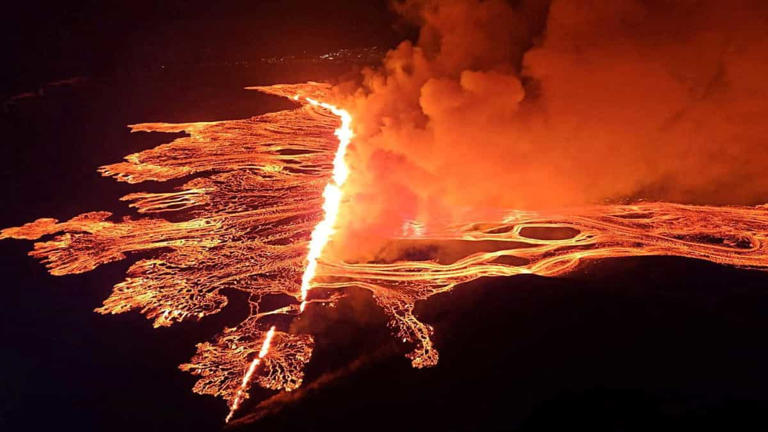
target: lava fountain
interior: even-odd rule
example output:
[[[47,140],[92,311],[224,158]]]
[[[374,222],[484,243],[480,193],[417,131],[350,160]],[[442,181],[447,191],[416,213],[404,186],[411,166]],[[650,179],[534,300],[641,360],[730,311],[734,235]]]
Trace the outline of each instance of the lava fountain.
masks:
[[[308,293],[310,289],[310,284],[316,273],[318,259],[333,233],[338,214],[339,205],[342,197],[342,187],[350,172],[345,160],[347,148],[353,136],[351,125],[352,117],[347,111],[326,103],[319,102],[311,98],[305,98],[309,103],[315,106],[323,107],[339,117],[342,123],[334,132],[340,141],[333,162],[333,168],[332,181],[328,183],[323,193],[324,201],[323,205],[324,217],[312,232],[307,259],[307,267],[302,277],[301,290],[301,300],[300,311],[304,311]],[[293,99],[298,99],[298,94]]]
[[[265,357],[269,351],[271,341],[274,336],[275,327],[273,325],[267,333],[262,344],[260,351],[250,364],[244,376],[243,377],[241,385],[237,392],[230,408],[230,410],[224,422],[229,422],[229,421],[239,407],[241,401],[243,400],[244,394],[247,390],[254,372],[261,361]]]
[[[192,391],[222,397],[229,406],[228,422],[245,400],[253,383],[268,389],[290,391],[300,386],[314,346],[312,335],[287,332],[285,322],[302,313],[309,302],[334,303],[341,296],[330,294],[309,297],[310,289],[322,288],[327,294],[350,286],[367,290],[390,318],[398,338],[411,347],[407,356],[415,367],[434,366],[440,359],[431,339],[433,329],[413,314],[414,303],[479,277],[527,274],[554,276],[570,272],[583,260],[617,257],[659,255],[687,257],[751,269],[768,270],[768,206],[722,207],[656,203],[593,206],[546,212],[506,210],[494,220],[471,220],[446,226],[417,226],[392,242],[435,245],[434,255],[423,260],[393,259],[387,262],[346,263],[322,255],[337,226],[339,205],[349,170],[344,158],[352,137],[351,114],[328,103],[329,84],[308,83],[253,88],[302,103],[299,108],[240,120],[184,124],[150,123],[131,125],[132,131],[188,133],[169,143],[127,156],[124,161],[99,168],[102,174],[130,184],[186,178],[186,183],[171,192],[135,192],[122,197],[139,215],[113,219],[111,212],[88,212],[63,222],[48,218],[0,231],[0,238],[38,239],[30,255],[43,261],[52,275],[79,274],[139,252],[149,257],[137,260],[96,313],[114,314],[137,310],[159,327],[220,313],[229,301],[223,290],[235,290],[246,294],[251,314],[235,327],[225,328],[213,341],[198,343],[195,356],[179,368],[199,377]],[[440,255],[440,244],[462,242],[466,254],[448,259]],[[266,309],[264,298],[291,298],[284,306]]]
[[[333,160],[332,180],[326,186],[323,193],[323,207],[324,218],[317,224],[312,232],[308,248],[307,263],[301,282],[301,300],[299,311],[303,312],[306,306],[310,284],[315,276],[318,262],[324,248],[333,233],[337,217],[342,194],[341,188],[348,177],[349,169],[345,161],[346,150],[353,136],[351,125],[352,117],[347,111],[332,105],[307,97],[306,101],[314,106],[319,106],[328,110],[341,119],[341,125],[334,132],[339,141],[338,147]],[[229,422],[234,413],[238,408],[256,367],[269,350],[275,327],[273,326],[266,335],[261,349],[257,357],[252,361],[243,378],[241,386],[237,393],[225,422]],[[300,101],[300,95],[296,94],[292,99]]]

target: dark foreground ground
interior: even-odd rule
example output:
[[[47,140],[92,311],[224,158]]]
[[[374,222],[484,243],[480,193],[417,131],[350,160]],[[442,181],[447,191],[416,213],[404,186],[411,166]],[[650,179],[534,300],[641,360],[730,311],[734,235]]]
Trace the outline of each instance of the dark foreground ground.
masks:
[[[498,430],[539,431],[575,430],[606,431],[693,430],[766,430],[768,376],[764,367],[768,352],[763,336],[768,327],[765,316],[767,274],[730,269],[696,261],[667,258],[611,260],[584,268],[568,280],[530,277],[488,279],[459,287],[453,292],[438,296],[419,306],[420,317],[434,325],[442,359],[435,369],[414,370],[399,356],[365,360],[360,368],[307,395],[257,424],[263,430],[348,430],[363,424],[366,430]],[[349,325],[345,317],[361,313],[341,310],[340,325]],[[377,328],[352,330],[378,335]],[[257,430],[257,425],[246,425],[240,430]],[[318,351],[317,359],[330,354]]]
[[[567,278],[516,277],[476,281],[417,306],[420,317],[434,326],[441,359],[437,368],[416,371],[402,355],[408,348],[392,342],[384,317],[364,293],[354,292],[336,308],[316,308],[303,318],[316,333],[318,343],[304,389],[274,413],[258,421],[248,415],[255,407],[246,405],[240,414],[247,417],[232,430],[426,430],[585,430],[596,431],[705,430],[768,431],[768,341],[768,274],[673,258],[637,258],[588,264]],[[238,299],[221,315],[156,331],[138,313],[104,317],[92,312],[121,278],[129,262],[114,263],[82,276],[53,277],[26,254],[32,243],[0,241],[0,276],[4,293],[0,305],[0,430],[135,431],[219,431],[227,409],[221,400],[190,393],[195,379],[175,368],[194,354],[194,343],[212,338],[223,326],[237,323],[245,312]],[[105,209],[125,213],[116,199],[126,192],[167,186],[132,187],[99,177],[94,168],[168,139],[161,136],[128,133],[125,124],[147,121],[195,121],[237,118],[289,105],[239,89],[244,85],[323,78],[321,71],[307,69],[290,75],[283,71],[220,71],[181,80],[178,75],[92,79],[21,102],[1,116],[0,227],[16,225],[45,215],[64,219],[84,211]],[[256,392],[252,401],[270,395]]]

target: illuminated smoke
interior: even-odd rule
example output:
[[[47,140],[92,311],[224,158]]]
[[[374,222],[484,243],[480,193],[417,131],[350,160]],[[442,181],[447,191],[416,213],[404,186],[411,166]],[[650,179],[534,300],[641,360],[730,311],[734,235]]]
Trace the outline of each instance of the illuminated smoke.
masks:
[[[469,218],[455,224],[423,223],[415,219],[399,220],[398,234],[379,262],[348,262],[323,252],[310,285],[323,291],[310,301],[301,286],[308,269],[308,247],[319,224],[330,220],[323,242],[328,244],[334,224],[329,217],[329,200],[322,194],[329,184],[336,188],[364,172],[350,171],[348,181],[336,163],[351,135],[333,131],[348,131],[354,115],[340,118],[330,107],[309,102],[299,108],[242,120],[177,125],[156,123],[132,126],[134,130],[190,133],[167,144],[126,157],[126,161],[100,168],[102,173],[130,183],[197,176],[173,192],[138,192],[124,197],[143,217],[111,221],[109,212],[88,212],[64,222],[46,218],[0,231],[0,238],[37,239],[51,234],[55,237],[37,242],[29,254],[44,261],[52,275],[82,273],[138,252],[151,254],[133,264],[97,312],[107,314],[138,310],[160,327],[221,312],[227,303],[223,288],[245,292],[252,312],[241,324],[223,330],[214,340],[198,344],[195,356],[179,368],[199,377],[192,391],[224,398],[230,407],[229,421],[247,397],[251,385],[288,392],[301,386],[314,344],[312,335],[283,332],[266,320],[295,317],[307,302],[337,302],[333,291],[353,286],[367,290],[388,315],[397,338],[410,348],[408,356],[415,367],[435,366],[439,357],[431,339],[432,328],[412,313],[416,302],[480,277],[531,274],[553,276],[571,271],[582,260],[612,257],[658,255],[682,256],[753,269],[768,269],[768,207],[720,207],[657,203],[577,207],[566,211],[497,209],[484,218]],[[330,100],[329,85],[309,83],[258,88],[269,93],[301,100]],[[428,246],[433,253],[422,260],[405,260],[401,255],[402,248]],[[267,310],[261,299],[274,294],[295,299],[280,307]],[[175,223],[159,218],[176,212]],[[456,250],[444,246],[458,243]]]
[[[356,140],[347,157],[353,171],[347,191],[349,205],[341,211],[345,230],[338,236],[338,252],[370,260],[387,239],[398,234],[405,220],[427,223],[485,217],[497,207],[536,210],[643,199],[703,204],[760,204],[768,194],[766,138],[768,134],[768,34],[768,3],[761,1],[723,1],[569,0],[542,1],[462,0],[411,0],[397,3],[397,10],[421,29],[417,42],[406,41],[388,53],[381,66],[365,70],[358,80],[339,84],[337,94],[355,117]]]
[[[768,114],[766,88],[768,41],[764,2],[733,1],[726,7],[713,1],[553,1],[450,0],[401,2],[397,9],[422,27],[418,43],[405,42],[388,54],[381,68],[365,70],[360,81],[332,86],[312,83],[257,88],[302,103],[297,109],[240,120],[181,124],[152,123],[131,126],[134,131],[185,132],[189,135],[100,168],[100,173],[131,184],[193,177],[177,190],[160,193],[136,192],[122,198],[142,216],[115,221],[108,212],[88,212],[63,222],[46,218],[0,232],[0,238],[40,239],[31,253],[57,275],[81,273],[139,252],[143,254],[96,312],[110,314],[137,310],[161,327],[218,313],[228,304],[224,288],[246,293],[251,313],[241,324],[223,330],[214,340],[198,344],[195,356],[179,368],[198,377],[193,391],[224,398],[234,415],[253,385],[290,392],[300,386],[314,346],[313,336],[277,330],[271,320],[293,318],[310,302],[334,302],[332,291],[354,286],[369,291],[388,316],[414,367],[434,366],[440,358],[432,343],[432,328],[412,313],[416,302],[480,277],[526,274],[553,276],[571,272],[582,260],[614,257],[660,255],[688,257],[751,269],[768,269],[768,207],[756,205],[768,190],[764,144]],[[266,311],[262,299],[270,295],[290,298],[284,306]],[[427,245],[428,255],[405,259],[402,252]],[[641,197],[687,202],[620,203]],[[309,289],[321,288],[321,293],[308,300]]]

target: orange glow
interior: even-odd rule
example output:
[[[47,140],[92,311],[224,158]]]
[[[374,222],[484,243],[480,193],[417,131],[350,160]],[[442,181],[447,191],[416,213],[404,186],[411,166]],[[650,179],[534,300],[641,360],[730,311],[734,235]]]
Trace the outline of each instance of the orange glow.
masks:
[[[229,301],[223,290],[235,290],[246,295],[251,314],[235,327],[223,329],[213,340],[199,343],[195,355],[179,368],[198,377],[192,391],[224,398],[230,408],[229,421],[255,384],[267,389],[290,391],[300,386],[315,343],[310,335],[281,332],[263,320],[277,316],[288,321],[303,311],[308,301],[332,303],[338,299],[338,290],[353,287],[367,290],[390,318],[398,339],[408,346],[413,367],[434,366],[440,358],[432,343],[432,328],[413,313],[415,303],[480,277],[528,274],[555,276],[571,271],[584,261],[612,257],[663,255],[693,258],[750,269],[768,270],[768,206],[740,207],[693,206],[659,202],[628,205],[602,205],[543,212],[506,210],[489,219],[470,218],[449,226],[413,220],[396,221],[403,236],[391,240],[395,254],[388,260],[350,264],[322,254],[338,225],[338,212],[349,170],[344,158],[353,135],[351,113],[320,100],[328,100],[330,85],[309,83],[256,88],[264,92],[306,102],[300,108],[239,120],[182,124],[150,123],[131,126],[133,131],[185,132],[189,135],[126,157],[124,161],[101,167],[99,172],[123,182],[136,183],[193,177],[175,190],[166,192],[136,192],[122,197],[139,215],[111,221],[109,212],[88,212],[62,222],[48,218],[0,231],[0,238],[38,239],[29,255],[41,260],[53,275],[79,274],[137,253],[143,254],[96,312],[109,315],[137,310],[160,327],[197,319],[223,311]],[[452,242],[464,253],[445,262],[438,251],[421,261],[404,259],[397,246],[431,246]],[[265,296],[277,296],[288,299],[285,304],[269,311],[261,301]],[[317,288],[334,294],[308,300],[309,290]],[[492,242],[492,251],[481,248]]]
[[[341,124],[334,132],[339,141],[338,147],[333,162],[332,181],[327,184],[323,193],[324,201],[323,205],[324,219],[318,223],[312,233],[308,249],[307,266],[302,277],[301,288],[301,300],[300,311],[304,312],[308,293],[311,288],[310,284],[316,273],[318,261],[324,249],[334,232],[334,226],[337,219],[339,206],[342,196],[341,188],[348,177],[349,169],[345,161],[345,155],[353,134],[351,127],[352,117],[347,111],[326,103],[319,102],[307,96],[306,101],[315,106],[319,106],[327,109],[340,118]],[[295,95],[293,99],[298,100],[299,95]]]
[[[242,380],[241,385],[236,395],[229,412],[225,420],[228,424],[234,413],[239,407],[244,395],[247,390],[253,374],[262,359],[268,354],[270,346],[275,330],[275,326],[272,326],[265,337],[258,355],[250,364]]]

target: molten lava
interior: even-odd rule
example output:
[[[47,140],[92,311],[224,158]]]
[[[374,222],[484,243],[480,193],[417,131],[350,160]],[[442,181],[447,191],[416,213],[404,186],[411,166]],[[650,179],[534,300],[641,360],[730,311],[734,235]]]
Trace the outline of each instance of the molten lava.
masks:
[[[275,327],[272,326],[265,337],[258,355],[250,364],[242,380],[240,387],[237,392],[230,408],[230,410],[224,422],[229,422],[235,412],[239,407],[241,402],[246,395],[253,374],[259,364],[269,351],[271,341],[274,336]]]
[[[323,205],[324,219],[317,224],[312,232],[308,248],[307,265],[302,277],[300,313],[304,311],[307,301],[307,296],[310,289],[310,284],[316,273],[317,264],[324,248],[333,233],[342,194],[341,188],[346,180],[349,170],[344,158],[353,134],[351,127],[351,116],[347,111],[326,103],[320,102],[308,97],[307,102],[314,106],[319,106],[330,111],[341,119],[341,124],[334,133],[340,141],[333,162],[332,181],[327,184],[323,193],[324,201]],[[231,406],[230,411],[224,422],[229,421],[239,406],[248,389],[251,378],[257,366],[269,350],[275,329],[273,325],[265,337],[259,354],[251,363],[244,376],[240,387]],[[292,99],[300,101],[300,95],[296,94]]]
[[[317,263],[334,230],[342,195],[341,189],[349,174],[349,169],[345,161],[345,155],[353,134],[351,127],[352,117],[347,111],[326,103],[319,102],[309,97],[305,99],[312,105],[323,107],[339,117],[342,123],[334,132],[339,140],[339,144],[333,162],[332,181],[327,184],[323,193],[324,202],[323,206],[324,218],[315,228],[312,232],[307,259],[308,264],[302,277],[301,290],[301,300],[300,311],[304,312],[308,293],[310,289],[310,284],[316,273]],[[298,94],[293,98],[298,101]]]
[[[554,276],[573,270],[583,259],[653,255],[691,257],[746,268],[768,270],[768,207],[693,206],[665,203],[594,206],[559,212],[508,211],[494,220],[428,227],[416,221],[403,221],[403,236],[392,243],[430,244],[463,243],[466,255],[449,259],[437,253],[426,261],[406,260],[396,256],[385,262],[351,264],[332,260],[322,254],[337,227],[339,205],[349,171],[344,157],[352,136],[351,114],[327,103],[329,85],[310,83],[256,88],[261,91],[305,102],[300,108],[241,120],[182,124],[150,123],[130,126],[133,131],[187,132],[188,136],[126,157],[125,161],[100,168],[101,173],[129,183],[193,177],[177,190],[163,193],[136,192],[123,197],[142,217],[111,220],[108,212],[88,212],[64,222],[46,218],[0,232],[0,238],[34,239],[54,235],[36,243],[30,255],[42,260],[53,275],[82,273],[138,252],[153,254],[134,263],[97,312],[107,315],[138,310],[160,327],[217,313],[227,305],[224,288],[246,293],[252,313],[236,327],[224,329],[215,340],[198,344],[195,356],[180,368],[199,377],[193,391],[225,398],[230,409],[227,421],[243,403],[253,382],[270,390],[292,390],[300,386],[315,343],[310,335],[285,332],[283,322],[302,312],[309,302],[333,302],[338,297],[307,299],[310,288],[324,288],[323,293],[352,286],[367,290],[390,317],[400,339],[413,347],[408,356],[415,367],[433,366],[439,359],[431,340],[432,329],[413,314],[414,303],[479,277],[527,274]],[[296,299],[286,306],[265,310],[263,299],[272,295]],[[169,221],[158,216],[175,215]]]

